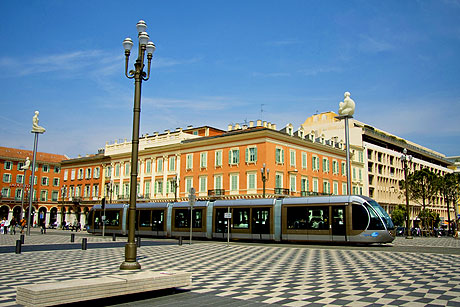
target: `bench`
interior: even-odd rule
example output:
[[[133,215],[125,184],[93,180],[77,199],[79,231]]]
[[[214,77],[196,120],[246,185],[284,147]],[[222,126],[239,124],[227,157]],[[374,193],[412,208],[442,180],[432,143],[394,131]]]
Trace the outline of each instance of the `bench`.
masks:
[[[171,271],[165,272],[157,272],[149,271],[133,272],[127,271],[119,275],[109,275],[105,277],[81,279],[76,279],[65,281],[50,282],[27,285],[17,287],[16,303],[25,306],[50,306],[111,297],[158,290],[191,286],[191,273]]]

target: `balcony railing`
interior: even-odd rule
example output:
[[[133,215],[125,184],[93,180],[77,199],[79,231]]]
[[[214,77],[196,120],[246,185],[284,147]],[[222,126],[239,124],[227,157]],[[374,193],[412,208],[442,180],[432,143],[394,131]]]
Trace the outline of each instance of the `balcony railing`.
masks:
[[[274,194],[283,195],[288,195],[290,194],[290,190],[289,189],[281,188],[275,188],[274,192],[276,193]]]
[[[225,195],[225,190],[223,189],[216,189],[212,190],[208,190],[208,196],[211,197],[217,197]]]
[[[318,192],[306,191],[301,191],[301,196],[305,197],[306,196],[326,196],[331,195],[333,194],[327,193]]]

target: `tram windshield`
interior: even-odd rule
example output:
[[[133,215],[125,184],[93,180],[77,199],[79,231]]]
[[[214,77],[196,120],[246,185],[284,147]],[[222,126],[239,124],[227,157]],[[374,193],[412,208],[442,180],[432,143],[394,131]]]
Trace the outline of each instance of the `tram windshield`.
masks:
[[[382,219],[388,231],[394,229],[394,225],[392,221],[390,216],[388,214],[376,201],[372,200],[368,200],[367,202],[377,213]]]

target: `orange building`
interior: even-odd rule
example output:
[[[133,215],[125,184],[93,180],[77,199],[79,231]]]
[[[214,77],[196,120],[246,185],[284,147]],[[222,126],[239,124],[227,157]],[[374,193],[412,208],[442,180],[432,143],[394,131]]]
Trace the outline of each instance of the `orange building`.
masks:
[[[33,155],[33,151],[4,147],[0,147],[0,172],[1,180],[0,185],[1,189],[0,206],[0,218],[7,217],[10,221],[13,216],[18,220],[21,215],[21,204],[23,203],[24,210],[28,210],[31,182],[31,170],[25,171],[21,170],[28,156],[32,164]],[[66,160],[67,156],[40,152],[37,152],[36,159],[33,199],[31,211],[34,224],[42,225],[42,223],[49,224],[57,220],[57,202],[59,197],[60,187],[62,182],[61,161]],[[25,190],[24,196],[24,200],[22,203],[23,190]]]

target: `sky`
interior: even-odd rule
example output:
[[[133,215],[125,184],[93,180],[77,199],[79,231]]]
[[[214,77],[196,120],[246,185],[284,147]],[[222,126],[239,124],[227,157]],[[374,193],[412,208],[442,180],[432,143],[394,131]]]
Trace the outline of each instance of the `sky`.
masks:
[[[153,58],[150,79],[142,84],[140,135],[188,126],[210,126],[226,130],[228,125],[260,119],[273,123],[280,129],[291,123],[297,128],[309,117],[316,113],[331,111],[337,112],[345,91],[349,91],[356,104],[355,119],[449,156],[460,154],[460,0],[426,0],[300,1],[244,0],[184,1],[148,1],[134,2],[120,1],[2,0],[0,4],[0,146],[33,150],[34,135],[30,132],[35,109],[40,111],[39,124],[47,129],[45,133],[39,136],[38,151],[66,155],[71,158],[95,153],[108,142],[132,137],[134,82],[124,76],[124,52],[121,41],[130,36],[135,43],[128,68],[133,69],[137,51],[136,23],[142,19],[149,25],[147,31],[157,48]]]

